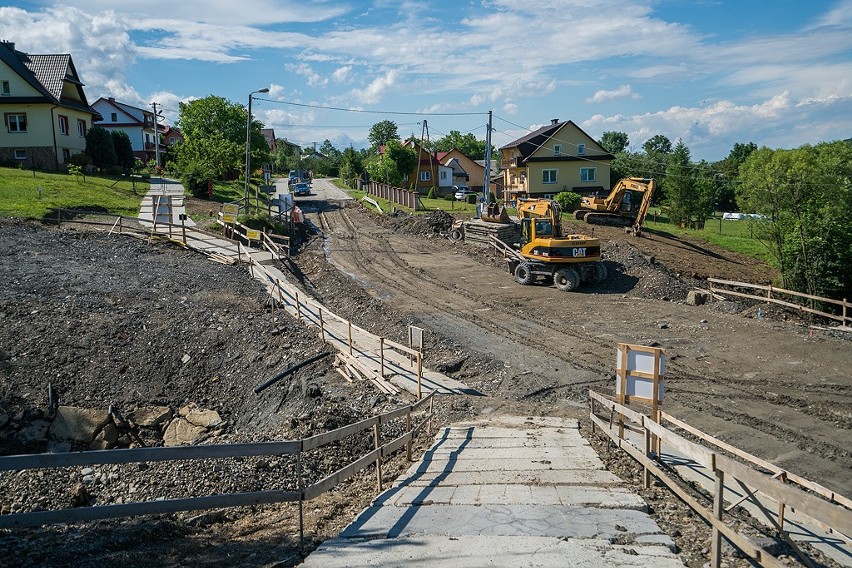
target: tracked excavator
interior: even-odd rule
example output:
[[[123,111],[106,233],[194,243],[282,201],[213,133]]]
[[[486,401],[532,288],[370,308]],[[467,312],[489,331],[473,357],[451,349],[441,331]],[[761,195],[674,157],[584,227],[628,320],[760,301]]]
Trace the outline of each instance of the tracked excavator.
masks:
[[[655,180],[643,178],[623,178],[617,182],[607,197],[601,198],[590,196],[583,196],[579,209],[574,212],[575,219],[592,224],[628,227],[624,230],[636,236],[641,235],[641,229],[643,224],[656,188]],[[634,192],[642,193],[642,197],[638,204],[634,200]]]
[[[528,199],[519,201],[517,209],[520,220],[520,249],[506,248],[508,268],[519,284],[531,284],[537,279],[551,280],[560,291],[575,291],[582,283],[595,284],[607,278],[607,269],[601,261],[600,243],[599,239],[580,234],[562,235],[561,208],[557,202],[549,199]]]

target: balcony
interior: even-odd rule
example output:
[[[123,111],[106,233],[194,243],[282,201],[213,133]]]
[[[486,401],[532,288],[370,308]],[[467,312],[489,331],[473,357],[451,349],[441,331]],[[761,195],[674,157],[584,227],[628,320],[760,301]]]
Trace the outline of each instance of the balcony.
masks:
[[[501,160],[501,169],[505,169],[523,167],[522,159],[518,156],[511,157]]]

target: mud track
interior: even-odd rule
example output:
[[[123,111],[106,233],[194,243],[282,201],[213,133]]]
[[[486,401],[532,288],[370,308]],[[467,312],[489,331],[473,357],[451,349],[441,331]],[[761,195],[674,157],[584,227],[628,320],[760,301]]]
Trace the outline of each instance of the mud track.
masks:
[[[544,414],[572,410],[585,403],[587,387],[610,392],[614,384],[615,344],[620,341],[665,347],[670,361],[664,409],[709,433],[790,470],[813,479],[845,495],[852,494],[852,461],[849,446],[852,400],[852,350],[850,341],[819,333],[811,337],[806,327],[782,321],[748,318],[728,301],[694,308],[681,301],[689,286],[675,276],[708,276],[710,271],[722,277],[755,281],[770,277],[772,271],[741,258],[663,235],[636,243],[617,231],[598,231],[606,240],[604,251],[612,277],[599,287],[565,294],[550,286],[520,286],[515,283],[500,260],[482,250],[441,237],[405,234],[358,205],[317,201],[307,215],[323,233],[296,260],[310,280],[332,286],[338,303],[345,306],[348,287],[365,289],[382,306],[427,329],[432,347],[455,347],[459,361],[447,367],[465,380],[464,359],[473,357],[490,363],[493,376],[480,378],[475,387],[492,396],[485,404],[511,406],[531,402]],[[353,320],[381,326],[372,313],[353,313]],[[654,254],[658,264],[637,265],[626,260]]]

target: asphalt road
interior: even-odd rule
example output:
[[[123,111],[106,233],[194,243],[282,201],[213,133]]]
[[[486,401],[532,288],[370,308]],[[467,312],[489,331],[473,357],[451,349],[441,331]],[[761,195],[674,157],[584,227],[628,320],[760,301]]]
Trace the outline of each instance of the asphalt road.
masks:
[[[296,204],[301,206],[302,203],[316,201],[334,201],[349,200],[353,198],[344,191],[335,186],[329,178],[318,178],[313,180],[311,187],[311,194],[308,196],[300,196],[295,198]]]

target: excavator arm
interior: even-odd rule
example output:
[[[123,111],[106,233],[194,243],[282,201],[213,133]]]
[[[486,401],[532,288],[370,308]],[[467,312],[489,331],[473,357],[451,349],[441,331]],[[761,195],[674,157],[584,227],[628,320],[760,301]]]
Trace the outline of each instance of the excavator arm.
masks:
[[[641,229],[650,206],[650,204],[656,188],[655,179],[651,179],[649,180],[643,180],[642,183],[645,187],[643,196],[637,215],[636,219],[632,227],[633,234],[638,236],[641,232]]]

